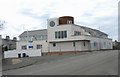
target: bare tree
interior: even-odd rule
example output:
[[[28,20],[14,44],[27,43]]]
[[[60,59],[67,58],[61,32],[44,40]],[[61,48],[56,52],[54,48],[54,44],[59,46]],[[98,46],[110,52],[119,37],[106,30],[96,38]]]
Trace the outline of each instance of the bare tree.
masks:
[[[4,52],[3,49],[4,49],[3,45],[0,44],[0,60],[1,60],[1,55],[2,55],[2,60],[4,59]],[[3,30],[5,26],[5,24],[6,22],[4,20],[0,20],[0,30]],[[0,41],[2,41],[2,38],[0,38]],[[0,43],[2,43],[0,42]]]

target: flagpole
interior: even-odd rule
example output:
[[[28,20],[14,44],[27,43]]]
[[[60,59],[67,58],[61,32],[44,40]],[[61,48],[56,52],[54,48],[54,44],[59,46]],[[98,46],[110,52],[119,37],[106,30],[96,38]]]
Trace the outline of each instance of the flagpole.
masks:
[[[100,34],[99,37],[99,50],[101,50],[101,45]],[[100,32],[100,25],[98,29],[99,29]]]
[[[29,41],[28,35],[29,37],[28,28],[27,31],[27,41]]]

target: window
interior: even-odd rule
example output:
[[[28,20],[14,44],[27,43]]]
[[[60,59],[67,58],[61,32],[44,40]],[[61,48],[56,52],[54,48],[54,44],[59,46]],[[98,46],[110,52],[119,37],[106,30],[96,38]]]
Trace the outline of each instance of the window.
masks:
[[[67,31],[64,31],[64,35],[66,36],[63,37],[67,38]]]
[[[46,34],[45,36],[44,34],[44,40],[48,39],[47,38]]]
[[[43,34],[42,36],[41,34],[41,40],[45,39],[44,38]]]
[[[67,24],[72,24],[72,21],[71,20],[67,20]]]
[[[81,32],[77,31],[74,31],[74,35],[76,36],[81,35]]]
[[[84,41],[84,45],[85,47],[85,43]]]
[[[37,49],[41,49],[42,47],[42,45],[37,45]]]
[[[40,34],[39,39],[40,40],[42,40],[42,36]]]
[[[56,43],[53,43],[53,47],[57,46],[56,45]]]
[[[73,46],[75,47],[75,42],[73,42]]]
[[[26,50],[27,48],[26,44],[25,46],[24,44],[21,48],[21,49]]]
[[[22,41],[26,41],[27,39],[28,38],[24,36],[19,39]]]
[[[60,31],[60,38],[62,38],[62,31]]]
[[[58,38],[57,34],[58,35],[57,33],[59,32],[55,32],[55,38]]]
[[[58,38],[60,38],[60,31],[58,31]]]
[[[76,36],[76,31],[74,31],[74,35]]]
[[[67,31],[56,31],[55,34],[55,38],[67,38]]]
[[[38,36],[33,36],[33,40],[38,40],[37,37]]]
[[[47,35],[45,35],[45,40],[47,40]]]
[[[64,31],[62,31],[61,34],[61,38],[64,38]]]
[[[91,34],[91,32],[88,33]]]

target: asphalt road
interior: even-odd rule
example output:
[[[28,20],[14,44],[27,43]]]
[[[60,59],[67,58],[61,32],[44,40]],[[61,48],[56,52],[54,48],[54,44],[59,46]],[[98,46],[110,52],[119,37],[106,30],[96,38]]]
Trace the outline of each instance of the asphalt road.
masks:
[[[59,60],[54,61],[52,62],[48,62],[41,64],[37,64],[22,68],[18,69],[11,70],[5,71],[3,71],[3,75],[117,75],[118,73],[118,51],[98,51],[100,52],[96,52],[88,53],[84,55],[79,55],[72,57],[66,58]]]

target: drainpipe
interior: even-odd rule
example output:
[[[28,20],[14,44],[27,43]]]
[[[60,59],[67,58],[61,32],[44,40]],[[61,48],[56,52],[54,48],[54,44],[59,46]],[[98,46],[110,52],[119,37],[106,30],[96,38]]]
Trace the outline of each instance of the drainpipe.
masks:
[[[61,45],[60,47],[59,45],[60,53],[59,55],[62,55],[61,49]]]

